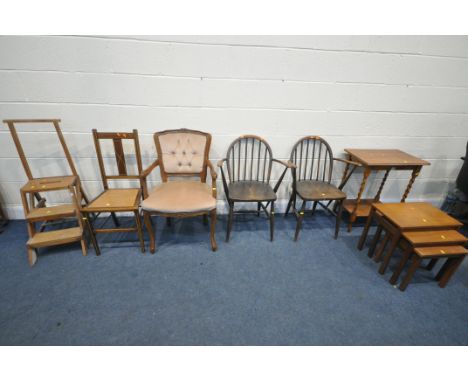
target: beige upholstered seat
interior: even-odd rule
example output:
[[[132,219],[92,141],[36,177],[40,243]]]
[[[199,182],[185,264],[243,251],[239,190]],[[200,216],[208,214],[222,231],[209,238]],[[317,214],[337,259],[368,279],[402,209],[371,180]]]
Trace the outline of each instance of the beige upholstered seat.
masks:
[[[162,184],[151,191],[148,197],[143,201],[141,205],[144,210],[151,211],[155,211],[163,213],[192,213],[206,211],[210,211],[216,208],[216,200],[212,195],[212,188],[206,184],[199,181],[170,181]]]

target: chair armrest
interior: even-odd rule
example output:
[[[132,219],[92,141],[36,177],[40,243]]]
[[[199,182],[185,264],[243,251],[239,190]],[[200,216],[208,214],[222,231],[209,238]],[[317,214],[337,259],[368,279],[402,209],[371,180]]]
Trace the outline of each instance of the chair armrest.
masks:
[[[216,180],[217,178],[217,174],[216,170],[210,160],[207,160],[207,166],[209,167],[210,171],[210,173],[212,180]]]
[[[156,159],[151,165],[141,172],[143,173],[140,174],[140,178],[145,179],[159,164],[159,159]]]
[[[273,161],[283,165],[284,166],[288,168],[297,168],[297,166],[289,160],[287,161],[285,161],[277,159],[273,159]]]
[[[345,159],[339,158],[333,158],[333,160],[334,160],[348,164],[353,165],[357,167],[362,167],[362,164],[360,163]]]
[[[217,162],[217,167],[221,168],[226,160],[228,159],[225,158],[220,160]]]

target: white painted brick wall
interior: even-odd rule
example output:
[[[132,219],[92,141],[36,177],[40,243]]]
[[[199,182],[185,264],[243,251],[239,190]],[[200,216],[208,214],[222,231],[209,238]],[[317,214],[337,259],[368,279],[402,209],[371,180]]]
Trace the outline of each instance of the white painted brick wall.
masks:
[[[400,148],[430,161],[416,181],[410,198],[440,202],[458,174],[468,137],[468,37],[459,36],[119,36],[80,37],[0,36],[0,118],[61,118],[63,131],[88,195],[95,196],[102,190],[90,129],[117,131],[139,130],[144,161],[147,165],[156,156],[152,136],[155,131],[176,128],[192,128],[210,132],[214,136],[210,158],[215,161],[223,157],[230,142],[240,134],[251,133],[260,135],[269,141],[277,158],[286,159],[294,142],[302,136],[310,134],[321,135],[330,142],[336,156],[342,156],[344,147],[377,148]],[[22,218],[18,189],[26,179],[9,133],[4,125],[0,130],[0,194],[5,208],[11,217]],[[27,153],[33,159],[33,172],[39,176],[66,170],[66,165],[53,134],[40,132],[32,126],[22,135]],[[405,188],[409,174],[405,172],[392,172],[383,194],[384,200],[398,200]],[[290,179],[288,174],[279,193],[282,205],[290,192]],[[360,180],[358,175],[351,180],[347,192],[354,197]],[[368,195],[376,191],[379,175],[372,177]],[[51,202],[62,202],[63,195],[48,197]],[[338,181],[343,167],[337,165],[334,179]],[[156,185],[160,178],[157,171],[150,181]],[[220,191],[220,208],[224,196]]]

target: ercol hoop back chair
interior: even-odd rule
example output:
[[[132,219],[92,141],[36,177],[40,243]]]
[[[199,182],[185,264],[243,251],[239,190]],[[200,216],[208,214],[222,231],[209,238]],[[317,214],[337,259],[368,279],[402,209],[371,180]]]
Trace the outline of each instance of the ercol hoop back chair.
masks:
[[[152,226],[151,215],[166,217],[169,224],[171,218],[183,218],[199,216],[203,216],[205,221],[206,217],[210,214],[210,234],[212,251],[218,250],[215,238],[216,216],[216,172],[208,157],[211,144],[211,135],[204,132],[186,129],[176,129],[154,133],[154,139],[158,158],[141,174],[144,182],[144,199],[141,205],[143,211],[145,223],[150,237],[150,250],[153,254],[156,248],[155,239],[155,233]],[[158,165],[160,169],[162,184],[156,187],[149,192],[146,184],[148,176]],[[208,167],[212,181],[211,187],[206,182]]]
[[[28,181],[20,190],[28,231],[29,239],[26,245],[29,265],[33,266],[37,260],[37,249],[45,247],[80,241],[83,255],[87,254],[87,249],[83,234],[83,229],[79,205],[89,200],[83,192],[77,200],[77,188],[80,184],[80,180],[60,127],[61,119],[8,119],[3,121],[7,124],[9,129],[28,180]],[[49,124],[53,125],[72,175],[34,177],[27,158],[17,132],[16,126],[26,124]],[[69,192],[70,202],[54,206],[46,206],[46,200],[40,193],[64,190]],[[44,231],[47,226],[64,219],[77,219],[78,226],[70,228]],[[35,224],[43,222],[38,231]]]
[[[313,205],[311,212],[314,213],[318,203],[336,217],[335,232],[335,239],[337,238],[339,231],[342,213],[342,207],[343,203],[346,198],[346,194],[342,190],[342,186],[336,187],[331,184],[334,160],[346,163],[347,165],[360,166],[360,164],[347,160],[339,158],[334,158],[330,145],[323,139],[317,136],[307,136],[299,140],[294,146],[291,153],[290,160],[297,166],[292,168],[293,181],[292,188],[292,193],[286,209],[285,216],[287,215],[291,207],[296,217],[297,221],[294,240],[297,241],[304,217],[307,202],[312,201]],[[298,197],[302,200],[302,205],[298,211],[296,207],[296,201]],[[335,200],[335,205],[333,210],[329,210],[328,205]],[[323,201],[330,201],[327,205],[322,204]]]
[[[227,225],[226,241],[229,241],[232,228],[234,213],[247,213],[256,212],[258,217],[262,208],[270,222],[270,240],[273,241],[274,235],[274,203],[277,198],[276,193],[288,169],[294,166],[292,163],[283,161],[273,158],[272,150],[268,143],[261,137],[254,135],[243,135],[232,142],[227,151],[226,157],[218,162],[218,166],[221,172],[224,190],[229,206],[228,227]],[[271,175],[273,162],[279,163],[285,167],[275,186],[272,188],[269,183]],[[246,210],[234,211],[235,202],[252,202],[257,203],[257,211]],[[223,168],[224,162],[226,165],[229,181],[227,181]],[[270,213],[267,208],[270,203]]]
[[[129,232],[137,232],[138,238],[140,242],[141,251],[144,253],[145,249],[142,228],[139,211],[139,206],[141,199],[143,184],[140,174],[142,173],[142,165],[138,133],[136,129],[131,132],[99,132],[95,129],[92,130],[104,191],[93,200],[81,209],[86,223],[90,231],[94,246],[98,256],[100,252],[96,237],[96,233]],[[100,140],[112,140],[115,158],[117,165],[118,175],[107,175],[101,148]],[[136,163],[139,174],[133,175],[129,174],[125,157],[123,144],[123,140],[132,140],[134,145]],[[90,219],[90,214],[96,214],[96,216],[102,213],[109,213],[113,220],[116,228],[95,228]],[[110,188],[107,180],[138,180],[140,183],[140,188]],[[135,221],[135,227],[121,227],[115,213],[133,213]]]

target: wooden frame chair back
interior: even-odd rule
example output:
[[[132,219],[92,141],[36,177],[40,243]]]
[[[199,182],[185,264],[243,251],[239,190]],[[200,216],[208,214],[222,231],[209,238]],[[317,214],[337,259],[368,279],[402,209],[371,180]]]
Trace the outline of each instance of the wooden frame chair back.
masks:
[[[226,162],[229,180],[230,182],[247,181],[257,181],[265,183],[269,183],[271,175],[273,159],[273,155],[270,145],[261,137],[254,135],[243,135],[232,142],[227,151]]]
[[[333,154],[330,145],[322,138],[318,136],[309,136],[302,138],[294,145],[291,153],[290,160],[292,162],[297,166],[296,171],[296,181],[307,180],[315,180],[330,183],[333,169]]]
[[[140,175],[143,169],[142,164],[140,147],[138,135],[138,131],[135,129],[131,132],[99,132],[94,128],[92,132],[94,140],[99,167],[103,184],[105,190],[109,189],[108,180],[116,180],[120,179],[139,180],[141,188],[143,187]],[[103,140],[112,140],[113,144],[115,158],[117,165],[118,175],[108,175],[105,168],[100,141]],[[129,174],[128,171],[123,145],[123,140],[133,140],[134,144],[136,161],[138,172],[138,174]]]
[[[71,171],[73,175],[78,176],[73,160],[69,151],[61,130],[60,125],[61,119],[7,119],[2,122],[7,124],[11,134],[18,153],[24,169],[27,176],[29,180],[34,179],[26,156],[22,145],[17,132],[15,124],[29,124],[36,123],[41,124],[48,123],[52,123],[54,127],[58,137],[66,158]]]
[[[166,183],[170,177],[199,177],[202,183],[206,183],[208,162],[212,136],[208,133],[195,130],[185,129],[174,129],[154,133],[154,141],[156,147],[162,181]]]

